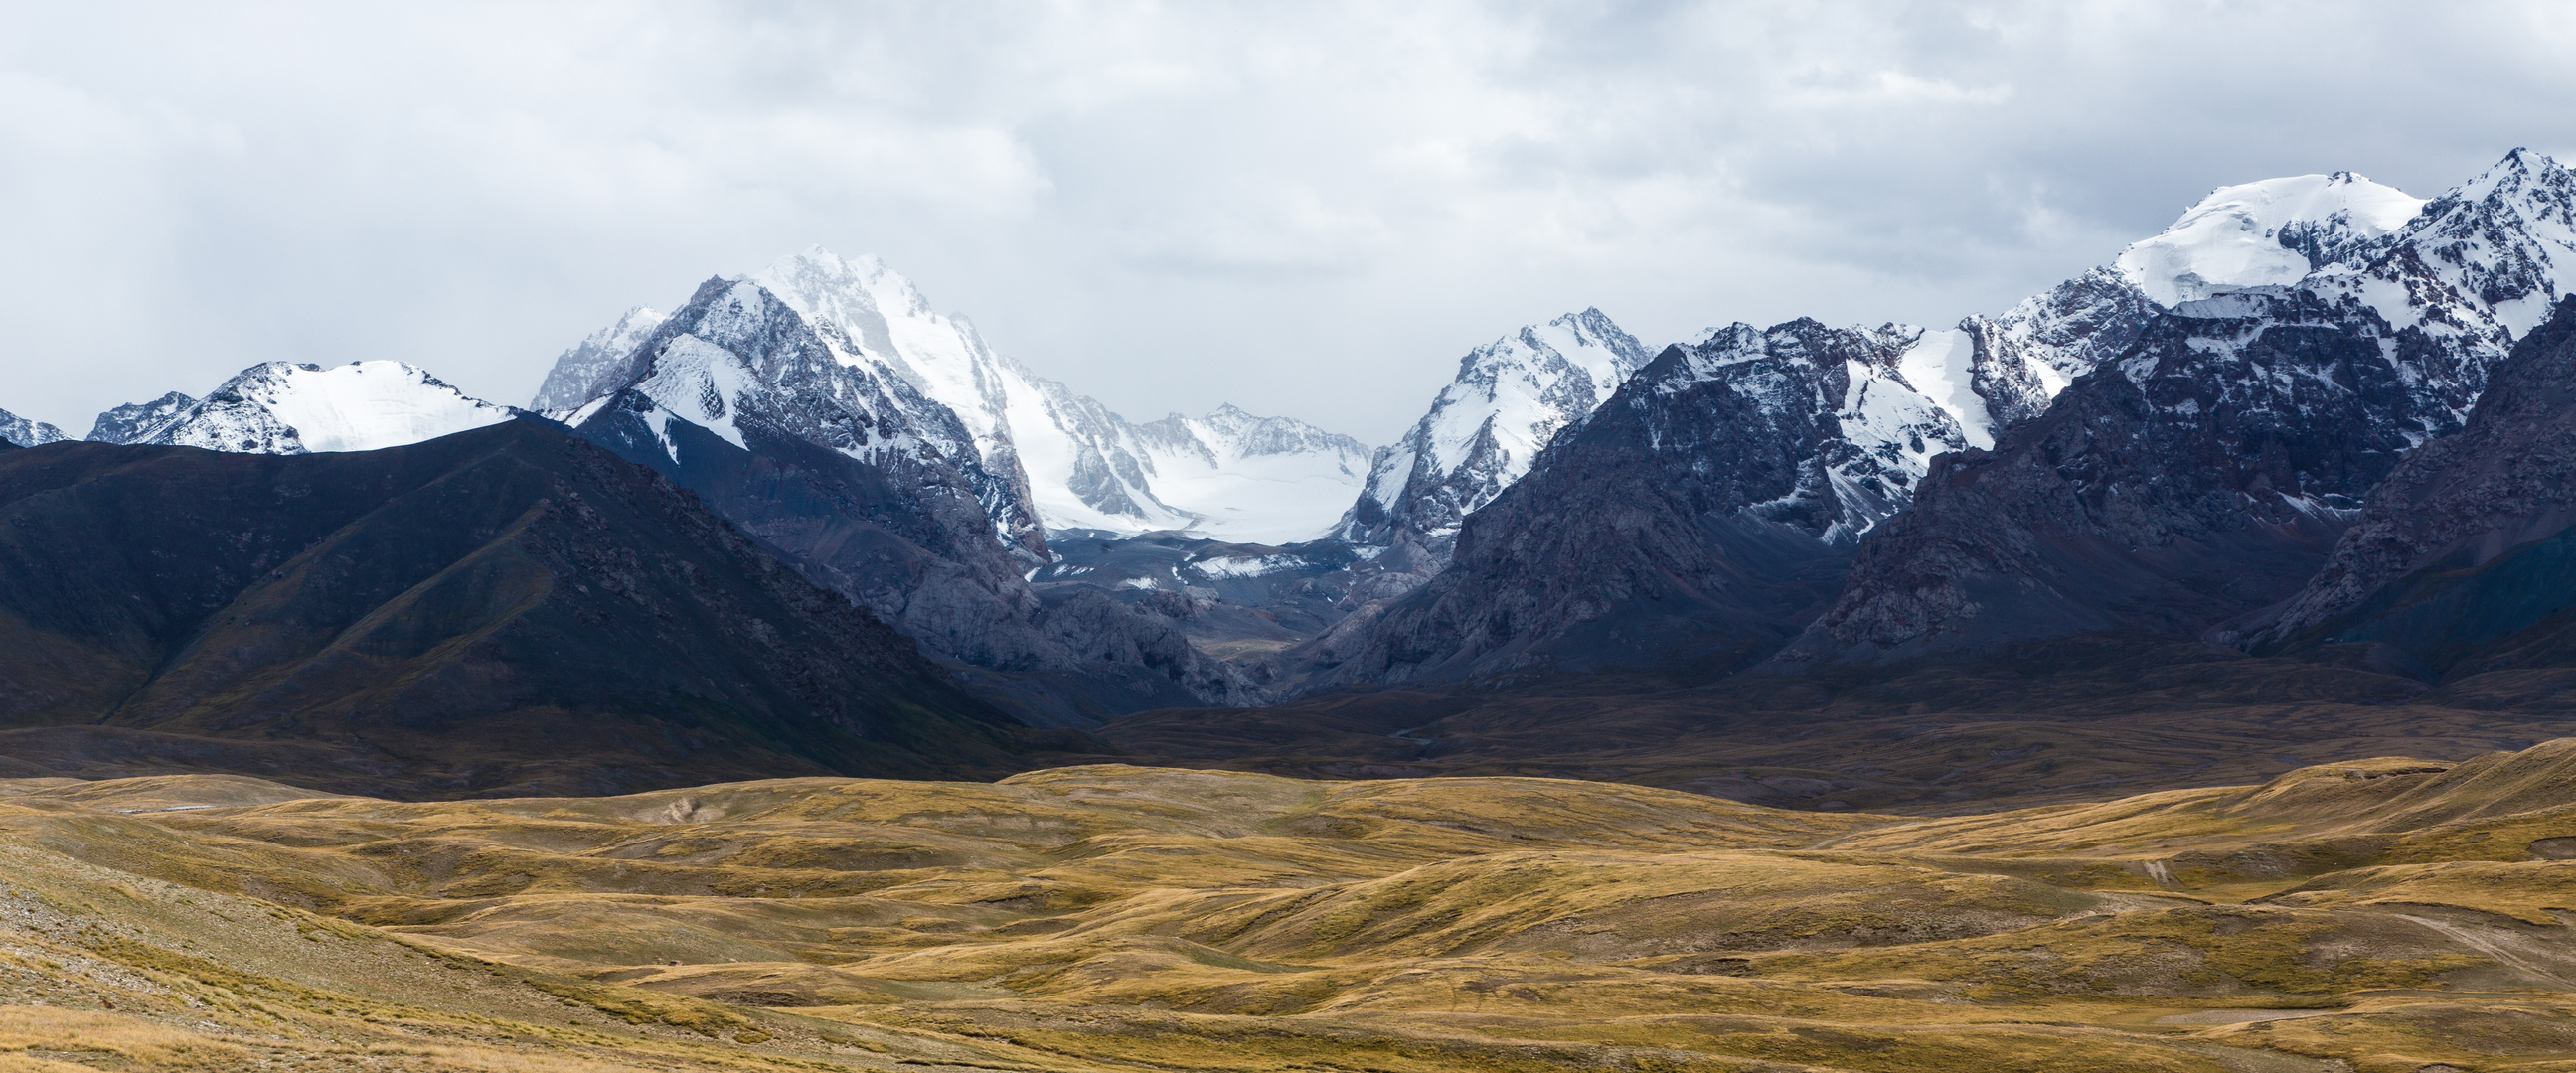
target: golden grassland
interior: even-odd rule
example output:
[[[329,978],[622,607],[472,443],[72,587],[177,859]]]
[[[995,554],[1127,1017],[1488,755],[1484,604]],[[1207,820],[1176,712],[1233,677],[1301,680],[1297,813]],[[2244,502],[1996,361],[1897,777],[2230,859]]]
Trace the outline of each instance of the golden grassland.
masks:
[[[946,1067],[1043,1071],[1974,1070],[2372,1071],[2576,1069],[2576,739],[2451,763],[2392,758],[2303,768],[2263,783],[1947,818],[1783,811],[1648,787],[1521,777],[1312,782],[1251,773],[1096,766],[1037,771],[990,784],[796,778],[605,798],[403,802],[325,795],[230,775],[0,782],[0,1069],[776,1070]]]

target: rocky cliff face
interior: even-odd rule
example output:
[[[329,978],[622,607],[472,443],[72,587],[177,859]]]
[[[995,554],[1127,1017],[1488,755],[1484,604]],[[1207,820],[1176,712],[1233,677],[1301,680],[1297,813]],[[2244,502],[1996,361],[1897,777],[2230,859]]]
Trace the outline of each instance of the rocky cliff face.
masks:
[[[1262,542],[1301,541],[1321,535],[1349,503],[1367,468],[1367,447],[1289,418],[1257,417],[1229,405],[1200,419],[1176,415],[1140,425],[991,349],[965,318],[938,313],[909,281],[873,257],[848,259],[819,248],[785,258],[735,283],[759,289],[788,310],[817,343],[819,357],[871,382],[885,404],[882,427],[917,426],[920,444],[949,463],[980,473],[980,494],[1008,542],[1031,546],[1047,529],[1127,536],[1169,529],[1208,538]],[[539,407],[561,417],[632,379],[638,324],[658,315],[640,309],[564,354],[550,376]],[[806,386],[781,380],[776,389],[791,396]]]
[[[86,441],[122,444],[145,441],[190,410],[199,400],[175,391],[146,402],[123,404],[97,415]]]
[[[1995,451],[1965,453],[1928,479],[1912,511],[1862,544],[1843,595],[1782,658],[1785,664],[1818,659],[1879,659],[2122,626],[2196,634],[2296,593],[2369,492],[2404,452],[2457,429],[2513,338],[2531,327],[2558,292],[2558,268],[2576,249],[2576,177],[2541,155],[2519,150],[2486,173],[2428,204],[2400,230],[2338,239],[2298,226],[2277,229],[2272,240],[2299,257],[2346,253],[2289,285],[2218,289],[2157,316],[2129,349],[2064,391],[2046,416],[2006,433]]]
[[[2562,299],[2553,319],[2523,336],[2508,360],[2497,365],[2462,431],[2417,448],[2371,492],[2369,506],[2306,586],[2248,639],[2259,650],[2340,642],[2394,646],[2410,663],[2429,672],[2470,674],[2519,665],[2533,648],[2568,649],[2566,624],[2554,620],[2576,603],[2570,567],[2576,555],[2576,357],[2576,299]]]
[[[2163,233],[1997,317],[1969,317],[1953,329],[1728,328],[1668,355],[1621,391],[1674,399],[1677,409],[1650,420],[1569,427],[1526,478],[1466,524],[1480,552],[1416,596],[1356,615],[1307,650],[1326,682],[1401,681],[1425,674],[1484,674],[1618,622],[1638,600],[1702,600],[1704,578],[1777,576],[1815,585],[1812,566],[1859,551],[1849,589],[1825,605],[1771,598],[1758,616],[1704,602],[1669,623],[1705,622],[1704,652],[1749,652],[1803,623],[1804,638],[1782,659],[1869,658],[2116,626],[2200,630],[2295,591],[2373,484],[2405,450],[2456,427],[2513,328],[2513,295],[2548,292],[2561,171],[2532,154],[2520,153],[2433,205],[2346,172],[2271,180],[2214,190]],[[1734,548],[1711,535],[1757,524],[1808,544]],[[1634,655],[1691,647],[1631,630]],[[1676,434],[1693,421],[1717,421],[1701,434]],[[2488,266],[2541,265],[2515,275]]]
[[[1333,534],[1355,544],[1407,548],[1426,576],[1447,562],[1463,518],[1486,505],[1529,471],[1536,458],[1561,429],[1588,416],[1654,355],[1596,308],[1537,324],[1475,349],[1460,360],[1458,374],[1401,442],[1376,452],[1365,486]]]
[[[1721,672],[1768,653],[1816,611],[1836,584],[1852,543],[1906,503],[1933,455],[1989,441],[1992,419],[1979,386],[2037,390],[2035,373],[1989,366],[1995,351],[1978,346],[1975,330],[1837,329],[1805,319],[1763,330],[1739,324],[1667,350],[1622,386],[1609,402],[1560,434],[1523,479],[1465,520],[1451,566],[1419,591],[1345,623],[1294,656],[1322,683],[1391,682],[1487,675],[1517,668],[1585,669],[1619,665],[1688,665]]]
[[[668,315],[640,305],[627,311],[617,321],[591,334],[557,357],[529,408],[542,412],[574,409],[615,389],[630,354],[656,331]]]
[[[2154,323],[2122,364],[2080,378],[2043,417],[2007,432],[1999,448],[1941,458],[1907,511],[1862,542],[1844,594],[1783,659],[1886,658],[2119,627],[2193,633],[2284,596],[2304,581],[2367,490],[2389,471],[2410,442],[2405,427],[2448,417],[2441,405],[2421,406],[2382,354],[2383,326],[2338,315],[2307,295],[2194,302]]]
[[[67,438],[56,426],[23,418],[0,409],[0,440],[21,447],[30,447],[63,440]]]

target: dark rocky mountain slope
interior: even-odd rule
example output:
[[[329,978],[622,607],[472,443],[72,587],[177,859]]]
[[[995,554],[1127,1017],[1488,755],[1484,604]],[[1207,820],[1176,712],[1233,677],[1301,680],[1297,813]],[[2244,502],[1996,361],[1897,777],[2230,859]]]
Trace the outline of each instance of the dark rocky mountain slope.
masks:
[[[665,480],[542,422],[519,420],[404,447],[369,452],[289,455],[215,453],[191,448],[70,443],[0,454],[0,725],[12,763],[91,762],[113,755],[128,773],[155,764],[284,776],[298,783],[442,796],[537,792],[592,793],[801,773],[963,777],[1015,770],[1023,727],[960,690],[907,640],[843,596],[815,587]]]
[[[2257,634],[2261,649],[2294,649],[2337,643],[2395,648],[2379,657],[2422,674],[2455,677],[2576,662],[2576,510],[2576,298],[2560,302],[2554,319],[2521,340],[2510,359],[2498,366],[2462,432],[2416,450],[2372,492],[2370,507],[2338,543],[2323,569]],[[2564,675],[2550,675],[2552,688],[2568,685]]]
[[[1970,451],[1937,460],[1912,506],[1862,543],[1845,593],[1782,662],[1828,657],[1879,659],[2119,628],[2189,635],[2289,596],[2314,572],[2366,492],[2393,468],[2407,441],[2400,428],[2426,420],[2381,352],[2381,334],[2296,296],[2205,300],[2160,320],[2119,368],[2099,370],[2067,389],[2043,418],[2013,431],[1991,452]]]
[[[1848,557],[1848,539],[1909,475],[1846,436],[1836,414],[1853,389],[1851,369],[1887,366],[1915,340],[1837,328],[1803,320],[1760,331],[1741,325],[1663,352],[1580,424],[1559,435],[1523,479],[1465,521],[1451,566],[1428,584],[1376,611],[1356,615],[1288,659],[1305,662],[1318,683],[1350,684],[1452,679],[1507,671],[1688,664],[1720,673],[1770,653],[1831,597]],[[1916,453],[1957,443],[1959,428],[1932,424],[1909,434]]]

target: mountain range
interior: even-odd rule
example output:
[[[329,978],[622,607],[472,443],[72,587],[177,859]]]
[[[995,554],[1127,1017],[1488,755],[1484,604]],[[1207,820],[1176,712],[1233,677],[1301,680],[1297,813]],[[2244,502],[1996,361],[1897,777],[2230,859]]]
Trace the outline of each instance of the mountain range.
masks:
[[[2119,629],[2199,637],[2290,596],[2315,572],[2371,489],[2408,450],[2457,430],[2494,364],[2546,314],[2570,240],[2571,175],[2542,155],[2522,150],[2429,204],[2346,172],[2220,188],[2161,234],[1995,318],[1971,316],[1949,331],[1738,325],[1665,350],[1599,411],[1559,435],[1523,480],[1465,521],[1453,566],[1420,591],[1351,618],[1283,658],[1285,677],[1331,687],[1639,667],[1702,678],[1762,664],[1779,671],[1838,661],[1883,661]]]
[[[2552,315],[2561,263],[2576,252],[2576,177],[2545,155],[2522,150],[2429,202],[2347,172],[2269,180],[2216,189],[2163,232],[2012,308],[1942,326],[1737,323],[1652,351],[1595,308],[1520,329],[1472,350],[1401,441],[1376,450],[1306,423],[1236,409],[1136,423],[999,353],[881,262],[811,249],[744,276],[711,278],[670,312],[639,305],[560,355],[526,409],[473,400],[425,371],[391,362],[255,366],[198,399],[176,392],[100,414],[91,441],[280,455],[370,452],[513,423],[554,425],[673,482],[802,575],[892,625],[969,691],[1029,723],[1088,726],[1148,707],[1257,705],[1322,692],[1643,672],[1669,682],[1995,653],[2011,646],[2114,631],[2277,649],[2350,609],[2323,610],[2320,568],[2342,588],[2391,584],[2387,562],[2336,548],[2412,452],[2462,435],[2505,357]],[[63,438],[53,427],[6,417],[0,436],[29,446]]]
[[[10,1069],[985,1069],[2314,1070],[2564,1069],[2576,1019],[2576,738],[2576,293],[2576,172],[2522,150],[2429,201],[2344,172],[2218,188],[2162,232],[2002,312],[1938,325],[1737,322],[1651,349],[1590,308],[1475,346],[1401,441],[1383,448],[1237,408],[1135,423],[1001,355],[880,263],[811,251],[628,313],[562,353],[527,408],[487,403],[399,362],[256,365],[199,398],[175,392],[101,413],[86,440],[0,412],[0,1065]]]

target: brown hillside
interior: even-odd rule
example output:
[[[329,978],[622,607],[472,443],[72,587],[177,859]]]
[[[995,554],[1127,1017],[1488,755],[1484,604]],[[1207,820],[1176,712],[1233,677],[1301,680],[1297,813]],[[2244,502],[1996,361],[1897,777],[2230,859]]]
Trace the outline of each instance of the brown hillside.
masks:
[[[82,1068],[224,1068],[246,1056],[341,1061],[381,1054],[388,1068],[856,1068],[895,1063],[1073,1071],[1162,1069],[2271,1070],[2572,1069],[2576,1044],[2576,782],[2564,778],[2576,741],[2458,762],[2385,759],[2304,768],[2265,782],[1950,818],[1776,809],[1634,785],[1514,777],[1317,782],[1246,773],[1098,766],[1037,771],[989,784],[815,778],[727,784],[619,797],[400,803],[221,777],[0,783],[11,882],[0,930],[22,971],[1,985],[0,1054]]]

